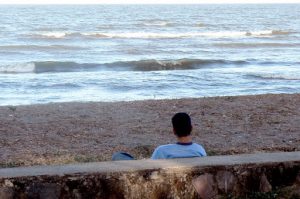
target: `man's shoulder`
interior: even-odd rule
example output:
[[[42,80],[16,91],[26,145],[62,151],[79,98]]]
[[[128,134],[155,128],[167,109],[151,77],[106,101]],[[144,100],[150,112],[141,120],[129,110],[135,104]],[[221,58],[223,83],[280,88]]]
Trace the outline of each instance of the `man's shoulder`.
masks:
[[[193,146],[203,148],[203,146],[202,145],[197,143],[193,143]]]
[[[204,148],[201,144],[193,143],[194,146],[197,151],[200,151],[202,157],[203,156],[207,156],[206,152]]]
[[[172,148],[177,146],[175,145],[177,144],[164,144],[166,145],[161,145],[156,148],[157,149],[161,150],[166,149]]]
[[[200,150],[204,150],[204,148],[201,144],[195,143],[193,143],[193,147],[199,149]]]

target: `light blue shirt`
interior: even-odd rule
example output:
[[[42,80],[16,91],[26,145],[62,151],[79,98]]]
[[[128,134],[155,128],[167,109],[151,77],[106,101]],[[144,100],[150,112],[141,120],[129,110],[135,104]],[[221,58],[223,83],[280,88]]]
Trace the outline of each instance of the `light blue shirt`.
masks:
[[[151,159],[164,159],[181,158],[200,157],[206,156],[207,155],[204,148],[200,145],[195,143],[190,142],[192,143],[180,143],[172,144],[162,145],[156,148],[151,157]]]

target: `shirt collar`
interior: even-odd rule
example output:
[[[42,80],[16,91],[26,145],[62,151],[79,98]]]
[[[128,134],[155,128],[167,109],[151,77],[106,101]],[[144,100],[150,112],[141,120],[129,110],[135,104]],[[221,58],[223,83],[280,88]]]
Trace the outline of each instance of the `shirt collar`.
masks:
[[[181,142],[178,142],[175,144],[182,145],[192,145],[194,143],[192,142],[185,143]]]

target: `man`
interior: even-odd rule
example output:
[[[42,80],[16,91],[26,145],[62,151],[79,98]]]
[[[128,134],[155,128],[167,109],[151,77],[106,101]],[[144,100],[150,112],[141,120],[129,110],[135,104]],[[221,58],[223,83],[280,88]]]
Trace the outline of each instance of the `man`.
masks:
[[[177,113],[172,117],[173,132],[177,138],[177,144],[172,144],[162,145],[156,148],[151,157],[151,159],[165,159],[178,158],[201,157],[206,156],[206,153],[203,147],[200,145],[192,142],[191,132],[192,130],[191,117],[186,113]],[[130,154],[123,152],[118,152],[112,155],[112,160],[132,160],[134,159]]]
[[[177,138],[177,142],[176,144],[172,144],[162,145],[156,148],[152,155],[151,159],[165,159],[178,158],[201,157],[206,156],[206,153],[203,147],[200,145],[192,142],[191,132],[192,130],[191,118],[190,117],[187,113],[177,113],[172,117],[173,132]]]

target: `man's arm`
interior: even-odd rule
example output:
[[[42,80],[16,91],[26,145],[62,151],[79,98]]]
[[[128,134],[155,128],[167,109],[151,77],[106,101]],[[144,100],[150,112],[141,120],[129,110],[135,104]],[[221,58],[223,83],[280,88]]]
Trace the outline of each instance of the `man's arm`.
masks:
[[[157,147],[154,151],[151,157],[151,159],[155,160],[156,159],[165,159],[164,155],[162,151],[161,147]]]

